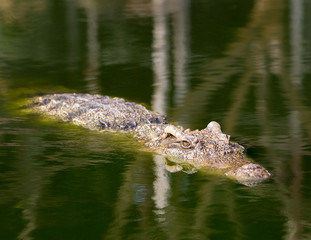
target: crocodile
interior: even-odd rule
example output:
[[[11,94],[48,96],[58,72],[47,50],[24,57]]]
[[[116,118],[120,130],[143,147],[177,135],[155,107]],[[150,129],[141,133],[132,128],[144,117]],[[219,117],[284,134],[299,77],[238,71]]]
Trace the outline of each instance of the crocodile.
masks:
[[[196,130],[184,129],[183,127],[169,123],[164,116],[152,111],[141,105],[133,102],[128,102],[121,98],[87,94],[67,93],[49,94],[32,98],[30,104],[32,111],[49,116],[52,118],[65,122],[69,122],[92,130],[101,131],[108,131],[130,133],[137,139],[142,142],[153,151],[165,157],[171,162],[175,163],[182,168],[191,167],[191,169],[206,169],[215,170],[246,185],[251,186],[271,177],[271,173],[261,166],[255,163],[247,157],[243,147],[237,143],[230,141],[230,136],[222,132],[220,124],[214,121],[210,122],[207,127],[201,130]]]

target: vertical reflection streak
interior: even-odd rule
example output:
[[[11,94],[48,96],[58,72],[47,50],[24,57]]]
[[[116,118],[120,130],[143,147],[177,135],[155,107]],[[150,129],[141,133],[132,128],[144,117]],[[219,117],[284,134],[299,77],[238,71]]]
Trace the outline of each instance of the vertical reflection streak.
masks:
[[[303,47],[302,40],[302,33],[303,29],[302,25],[303,21],[303,5],[302,0],[291,0],[291,23],[290,27],[291,27],[290,31],[291,49],[291,77],[294,84],[299,85],[301,84],[302,76],[302,50],[303,52],[302,45]]]
[[[153,52],[152,57],[154,77],[154,92],[152,100],[152,105],[153,109],[161,114],[165,114],[167,109],[167,94],[169,89],[168,78],[169,71],[168,68],[169,51],[168,44],[169,46],[168,35],[168,22],[165,10],[166,8],[166,1],[162,0],[154,0],[152,5],[153,9],[154,22],[153,29]]]
[[[189,0],[180,1],[176,0],[172,0],[173,4],[172,5],[176,7],[173,17],[174,41],[174,71],[175,75],[174,84],[175,88],[174,101],[177,105],[180,105],[182,100],[183,100],[185,95],[188,90],[188,83],[186,75],[186,71],[187,61],[189,53],[188,51],[189,41]]]
[[[99,64],[99,59],[100,45],[98,39],[98,19],[95,6],[90,6],[92,7],[86,8],[87,16],[87,65],[85,71],[85,79],[87,83],[87,88],[88,92],[95,94],[99,89],[99,85],[97,79],[98,79],[100,63]]]
[[[165,114],[167,110],[167,95],[169,88],[168,71],[168,64],[169,52],[168,47],[169,43],[168,38],[168,23],[167,16],[165,11],[166,7],[166,1],[162,0],[153,0],[153,5],[152,3],[154,25],[153,26],[153,52],[152,56],[154,77],[154,92],[152,100],[152,106],[153,110],[158,112],[161,114]],[[161,156],[154,156],[155,170],[155,180],[153,184],[154,190],[153,200],[155,201],[156,213],[158,216],[158,221],[164,221],[164,209],[168,204],[168,194],[170,191],[170,185],[168,177],[166,173],[164,161],[166,160]]]
[[[300,210],[301,200],[300,188],[302,179],[301,158],[301,152],[300,154],[301,144],[300,139],[302,138],[301,133],[301,129],[300,114],[297,110],[293,109],[289,117],[290,135],[292,138],[291,145],[293,157],[291,163],[292,172],[294,177],[291,183],[291,197],[287,202],[287,214],[288,218],[287,223],[287,233],[284,239],[301,239],[302,237],[301,208]],[[303,49],[303,1],[299,0],[290,0],[291,8],[290,30],[291,56],[290,78],[292,82],[292,86],[298,90],[302,83],[303,71],[302,55]]]

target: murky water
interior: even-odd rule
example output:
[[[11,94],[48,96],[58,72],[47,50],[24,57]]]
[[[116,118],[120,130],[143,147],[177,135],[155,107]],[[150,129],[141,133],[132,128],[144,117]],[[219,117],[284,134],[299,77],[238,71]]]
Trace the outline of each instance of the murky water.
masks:
[[[29,1],[0,0],[0,239],[217,239],[311,239],[311,119],[310,76],[311,68],[310,1],[258,0],[231,0],[209,1],[171,0],[69,1],[63,0]],[[20,107],[24,99],[31,95],[55,92],[82,92],[122,97],[145,105],[167,116],[169,120],[194,129],[203,128],[212,120],[219,121],[225,133],[231,134],[232,139],[247,147],[249,156],[272,172],[275,176],[270,180],[251,188],[229,179],[200,172],[193,174],[166,172],[163,157],[145,151],[132,137],[115,134],[102,134],[61,123],[48,121],[38,116],[24,114]]]

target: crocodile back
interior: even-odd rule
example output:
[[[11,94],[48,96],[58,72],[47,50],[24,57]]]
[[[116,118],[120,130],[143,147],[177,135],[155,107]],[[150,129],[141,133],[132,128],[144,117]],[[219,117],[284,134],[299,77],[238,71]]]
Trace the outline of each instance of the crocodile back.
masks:
[[[65,122],[69,122],[94,130],[100,130],[104,129],[109,130],[120,130],[129,131],[134,129],[138,126],[145,124],[159,124],[167,122],[164,117],[157,113],[150,111],[143,106],[132,102],[128,102],[120,98],[111,98],[107,96],[84,94],[53,94],[51,95],[47,95],[33,99],[33,108],[37,111],[42,113],[42,112],[54,118]]]

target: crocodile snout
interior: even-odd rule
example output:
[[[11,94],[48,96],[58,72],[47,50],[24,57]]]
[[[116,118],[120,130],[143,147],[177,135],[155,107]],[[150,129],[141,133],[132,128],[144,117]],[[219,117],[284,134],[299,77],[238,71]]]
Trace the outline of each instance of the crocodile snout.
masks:
[[[266,179],[271,177],[271,173],[270,173],[264,168],[258,164],[250,163],[246,164],[244,164],[244,165],[234,170],[232,170],[226,173],[227,176],[231,176],[234,177],[239,180],[261,180]]]

